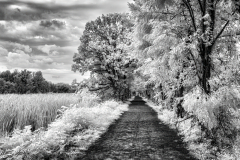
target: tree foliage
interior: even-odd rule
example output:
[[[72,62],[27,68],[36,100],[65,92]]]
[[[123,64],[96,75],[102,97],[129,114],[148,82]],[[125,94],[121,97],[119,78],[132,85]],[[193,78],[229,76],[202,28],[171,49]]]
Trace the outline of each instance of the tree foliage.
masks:
[[[192,116],[201,128],[207,138],[211,138],[211,144],[216,146],[220,149],[231,146],[236,137],[236,125],[231,124],[234,120],[233,111],[239,103],[239,90],[234,88],[239,87],[240,68],[239,57],[239,1],[231,0],[173,0],[169,1],[159,0],[136,0],[129,6],[135,21],[134,34],[135,40],[133,44],[135,49],[133,55],[139,59],[139,68],[136,73],[137,79],[135,79],[135,88],[140,86],[139,90],[143,91],[142,86],[145,86],[145,95],[164,104],[168,107],[177,111],[186,109],[188,118]]]
[[[103,15],[99,17],[94,21],[88,22],[85,27],[83,34],[80,39],[81,43],[78,49],[79,53],[74,55],[73,60],[75,63],[72,67],[74,71],[79,71],[82,73],[89,72],[91,73],[91,77],[88,82],[88,86],[91,91],[96,91],[100,92],[104,94],[109,93],[117,97],[118,97],[128,90],[129,86],[129,80],[136,61],[130,57],[128,52],[130,45],[132,42],[130,37],[129,37],[132,30],[133,25],[131,22],[130,16],[126,14],[110,14],[108,15]]]
[[[223,76],[227,73],[231,72],[236,76],[239,64],[239,61],[237,60],[236,47],[235,43],[238,42],[239,26],[239,21],[238,6],[236,1],[216,0],[207,1],[205,0],[175,0],[167,2],[160,0],[152,0],[148,1],[144,0],[136,0],[135,3],[129,4],[133,16],[135,17],[136,23],[135,33],[137,40],[135,47],[138,48],[136,52],[141,54],[143,61],[143,68],[153,68],[152,73],[151,81],[159,80],[158,84],[162,84],[167,91],[174,88],[189,87],[191,88],[198,85],[202,88],[205,93],[209,94],[216,89],[214,78],[219,75]],[[159,70],[154,68],[161,68]],[[142,69],[146,71],[148,69]]]

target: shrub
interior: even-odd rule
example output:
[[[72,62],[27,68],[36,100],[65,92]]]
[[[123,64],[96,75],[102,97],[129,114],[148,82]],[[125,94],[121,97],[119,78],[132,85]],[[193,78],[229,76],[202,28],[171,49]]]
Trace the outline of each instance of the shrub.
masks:
[[[237,107],[240,103],[240,90],[236,87],[223,87],[214,92],[211,96],[200,94],[202,93],[198,90],[192,93],[187,94],[184,98],[185,100],[183,104],[184,109],[188,111],[188,113],[194,115],[197,119],[202,128],[201,129],[205,131],[207,136],[212,139],[212,145],[216,146],[220,149],[232,146],[232,145],[236,138],[237,132],[237,125],[233,122],[236,118],[235,112]]]

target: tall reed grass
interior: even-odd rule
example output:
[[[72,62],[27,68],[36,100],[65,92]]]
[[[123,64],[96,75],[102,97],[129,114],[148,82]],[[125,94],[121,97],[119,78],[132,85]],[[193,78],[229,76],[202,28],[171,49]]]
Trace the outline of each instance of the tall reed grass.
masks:
[[[78,93],[79,101],[77,104],[71,105],[68,107],[62,107],[59,110],[61,113],[54,121],[50,123],[47,129],[40,128],[32,133],[31,126],[25,126],[23,130],[15,129],[10,136],[0,137],[0,159],[23,159],[27,160],[58,159],[66,159],[64,160],[80,159],[81,155],[83,155],[84,151],[105,132],[110,124],[120,117],[123,112],[128,110],[128,105],[123,103],[110,100],[102,102],[100,98],[86,90],[82,90],[82,91]]]
[[[79,98],[73,94],[30,94],[24,95],[10,94],[5,95],[0,95],[0,135],[11,133],[15,129],[23,129],[25,126],[30,125],[32,126],[32,130],[35,130],[41,127],[47,127],[49,123],[55,120],[57,115],[57,111],[63,106],[69,106],[70,104],[74,104],[78,103]]]

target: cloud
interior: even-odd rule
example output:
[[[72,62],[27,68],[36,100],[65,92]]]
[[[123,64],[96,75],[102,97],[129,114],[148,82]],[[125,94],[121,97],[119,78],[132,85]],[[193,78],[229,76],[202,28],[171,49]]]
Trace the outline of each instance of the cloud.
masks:
[[[1,42],[0,40],[0,51],[4,51],[4,52],[6,56],[6,51],[10,51],[15,52],[19,50],[20,50],[28,54],[32,52],[32,48],[28,45],[26,45],[14,42]]]
[[[22,50],[18,49],[14,49],[14,52],[9,52],[7,56],[6,55],[6,59],[8,63],[8,67],[11,68],[45,68],[54,67],[54,65],[52,65],[54,62],[51,58],[43,56],[39,56],[33,57],[26,53]]]
[[[7,57],[6,58],[8,62],[11,66],[22,67],[33,67],[31,66],[35,64],[30,63],[30,57],[29,55],[24,53],[24,52],[20,50],[16,50],[15,54],[14,52],[9,52]]]
[[[29,0],[14,0],[12,1],[6,0],[0,2],[0,20],[4,20],[33,21],[46,19],[61,18],[77,17],[85,19],[91,17],[96,17],[96,13],[98,15],[105,14],[113,12],[123,12],[127,11],[127,3],[131,0],[112,1],[114,0],[80,0],[82,1],[76,0],[45,0],[39,1],[33,0],[35,1]]]
[[[56,1],[46,1],[42,1],[42,3],[34,1],[21,1],[15,0],[13,1],[0,1],[0,20],[13,20],[26,21],[30,21],[44,19],[48,19],[51,17],[55,16],[55,18],[66,18],[68,14],[65,13],[70,10],[80,10],[84,11],[91,9],[95,9],[100,7],[94,4],[89,4],[73,3],[69,5],[66,4],[68,3],[60,3]],[[55,14],[57,13],[63,13],[61,14]],[[69,2],[72,0],[68,1]]]
[[[118,0],[105,0],[105,2],[104,0],[102,4],[101,2],[101,13],[105,14],[112,13],[118,13],[129,12],[129,10],[127,4],[129,2],[133,2],[133,0],[120,0],[122,1]]]
[[[66,22],[57,20],[53,19],[55,20],[43,20],[40,22],[40,26],[45,28],[58,29],[64,29],[66,26]]]
[[[0,72],[6,71],[8,68],[6,66],[0,65]]]
[[[61,77],[59,76],[54,75],[55,76],[51,76],[53,77],[51,78],[58,79]]]
[[[7,62],[6,67],[10,69],[17,68],[25,68],[25,69],[29,68],[33,68],[41,70],[50,69],[59,69],[59,70],[63,69],[67,69],[71,70],[71,65],[66,63],[63,62],[65,61],[60,61],[58,62],[54,59],[50,57],[44,56],[31,56],[23,51],[21,50],[15,49],[14,52],[9,52],[7,56],[5,56],[5,58]]]
[[[42,71],[44,78],[45,78],[52,81],[52,82],[57,83],[64,82],[62,83],[67,83],[71,84],[71,82],[75,79],[77,79],[78,82],[81,81],[86,78],[89,78],[89,74],[82,75],[79,73],[75,73],[69,70],[61,69],[63,70],[53,69],[47,69]]]
[[[10,43],[10,46],[14,47],[14,51],[15,50],[19,49],[24,51],[24,52],[28,53],[32,52],[32,48],[30,48],[30,46],[16,43]]]
[[[1,32],[0,37],[0,41],[12,42],[31,46],[33,49],[33,46],[46,45],[44,44],[50,45],[65,46],[78,45],[80,34],[81,36],[81,30],[77,27],[71,25],[63,20],[49,20],[50,24],[48,28],[47,27],[40,26],[40,24],[44,25],[46,21],[42,21],[26,22],[22,22],[14,21],[6,22],[2,24],[2,28],[7,31],[5,31]],[[56,28],[57,27],[62,27],[62,29]],[[55,27],[55,29],[48,29],[52,28]]]
[[[6,56],[8,54],[8,50],[0,46],[0,56]]]
[[[50,65],[54,63],[53,59],[49,58],[45,58],[43,59],[37,59],[33,60],[36,64],[41,65]]]
[[[49,56],[51,54],[56,55],[58,52],[56,50],[62,47],[54,45],[41,45],[43,46],[38,46],[37,49],[43,52],[48,54]]]

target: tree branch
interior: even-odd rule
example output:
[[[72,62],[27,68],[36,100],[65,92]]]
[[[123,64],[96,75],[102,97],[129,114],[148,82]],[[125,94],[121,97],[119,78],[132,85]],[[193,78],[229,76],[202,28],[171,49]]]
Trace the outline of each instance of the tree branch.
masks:
[[[108,88],[110,88],[110,86],[106,86],[104,87],[94,88],[90,88],[89,86],[89,91],[96,91]]]
[[[213,40],[212,47],[214,45],[217,40],[223,32],[229,23],[231,21],[228,20],[225,24],[221,30],[217,35],[215,39]]]
[[[218,37],[220,38],[224,38],[225,37],[232,36],[232,34],[225,34]],[[235,35],[238,35],[236,36],[240,35],[240,31],[236,32]]]
[[[202,12],[203,17],[204,15],[204,11],[201,1],[202,0],[198,0],[199,5]]]
[[[197,28],[196,27],[194,14],[191,6],[188,1],[184,0],[182,0],[183,2],[187,7],[190,14],[191,20],[192,18],[192,23],[195,31],[197,31]]]
[[[215,44],[217,40],[221,35],[224,31],[228,24],[229,24],[230,20],[228,20],[220,31],[217,35],[215,39],[213,41],[212,46],[214,46],[214,44]],[[236,10],[231,14],[234,15],[236,11]]]

